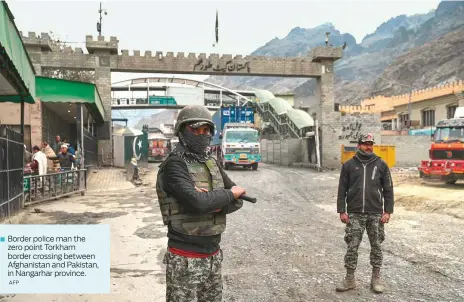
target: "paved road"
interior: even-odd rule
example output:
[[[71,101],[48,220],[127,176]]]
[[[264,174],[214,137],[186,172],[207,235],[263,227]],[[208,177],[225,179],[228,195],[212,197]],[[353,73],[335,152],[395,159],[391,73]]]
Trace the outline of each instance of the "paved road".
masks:
[[[257,171],[236,169],[228,172],[231,178],[248,189],[248,194],[258,197],[258,204],[246,203],[243,209],[229,216],[227,232],[223,235],[225,294],[225,301],[373,301],[464,301],[464,241],[462,235],[464,220],[441,214],[409,212],[399,207],[386,229],[384,277],[388,290],[381,296],[369,292],[370,269],[369,262],[369,248],[366,236],[360,248],[358,275],[359,289],[341,294],[335,292],[335,285],[343,276],[344,270],[342,261],[345,249],[343,224],[339,222],[335,209],[335,201],[338,172],[317,173],[310,170],[278,167],[264,164]],[[78,197],[41,206],[45,213],[27,215],[22,223],[110,223],[112,232],[111,257],[112,295],[19,295],[1,300],[14,302],[47,301],[134,301],[141,302],[164,301],[164,269],[161,261],[166,242],[153,187],[144,187],[110,192],[90,192],[84,197]]]

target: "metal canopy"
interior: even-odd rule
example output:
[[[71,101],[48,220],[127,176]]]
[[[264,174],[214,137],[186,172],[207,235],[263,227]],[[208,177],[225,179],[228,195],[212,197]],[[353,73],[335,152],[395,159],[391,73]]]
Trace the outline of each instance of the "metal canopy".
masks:
[[[42,77],[36,76],[36,95],[42,102],[47,103],[67,104],[76,103],[86,103],[92,110],[94,118],[99,121],[103,121],[105,114],[101,99],[95,84],[67,80]]]
[[[19,103],[24,102],[33,104],[35,95],[35,71],[24,46],[18,30],[14,22],[14,18],[5,1],[1,1],[0,6],[0,96],[0,102],[8,102]]]

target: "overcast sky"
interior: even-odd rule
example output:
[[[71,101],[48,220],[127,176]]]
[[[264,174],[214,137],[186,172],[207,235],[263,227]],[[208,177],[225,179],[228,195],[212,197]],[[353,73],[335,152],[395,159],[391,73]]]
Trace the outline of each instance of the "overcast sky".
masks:
[[[378,26],[392,17],[403,14],[410,15],[427,12],[437,7],[439,1],[293,1],[202,1],[120,1],[110,0],[102,3],[108,14],[103,16],[102,36],[116,36],[119,40],[119,49],[140,50],[142,54],[146,50],[167,52],[226,53],[247,55],[274,38],[284,38],[293,27],[312,28],[326,22],[332,22],[339,31],[352,34],[360,42],[364,36],[375,31]],[[16,25],[25,35],[29,31],[40,32],[52,32],[61,39],[71,42],[71,46],[84,47],[85,35],[99,36],[96,27],[99,16],[99,2],[91,1],[38,1],[7,0],[15,18]],[[114,82],[137,77],[149,76],[145,74],[124,74],[119,73],[111,75]],[[219,46],[213,47],[216,8],[219,12]],[[203,80],[204,76],[192,76]]]

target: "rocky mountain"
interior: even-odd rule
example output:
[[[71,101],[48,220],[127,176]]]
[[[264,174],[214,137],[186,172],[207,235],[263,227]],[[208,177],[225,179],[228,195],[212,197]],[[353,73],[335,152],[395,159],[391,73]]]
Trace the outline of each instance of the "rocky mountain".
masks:
[[[456,1],[441,1],[436,9],[428,13],[409,16],[403,15],[395,17],[381,24],[373,33],[365,36],[359,45],[351,34],[343,34],[329,22],[313,28],[305,29],[298,27],[292,29],[284,39],[275,38],[255,51],[250,55],[273,56],[304,56],[313,47],[325,44],[325,32],[330,32],[330,44],[337,46],[347,43],[343,58],[336,62],[335,97],[337,102],[343,104],[357,104],[363,99],[377,94],[390,95],[404,92],[404,87],[380,80],[379,76],[408,85],[412,80],[419,89],[453,79],[462,78],[464,66],[460,60],[464,49],[461,44],[464,39],[461,31],[464,27],[464,2]],[[224,77],[215,76],[206,80],[235,89],[261,88],[270,90],[276,93],[295,92],[296,104],[302,102],[308,104],[314,103],[315,81],[306,79],[258,77]]]
[[[389,79],[417,87],[422,87],[433,86],[452,81],[464,79],[464,27],[445,35],[431,42],[415,48],[396,58],[392,64],[386,68],[370,89],[373,94],[380,94],[391,95],[401,93],[401,89],[385,79]],[[404,87],[403,92],[408,91]]]
[[[177,110],[166,109],[153,114],[150,116],[145,117],[141,118],[137,121],[137,125],[134,127],[137,129],[142,129],[142,126],[146,124],[150,127],[154,127],[159,128],[161,123],[162,124],[173,124],[177,116]]]

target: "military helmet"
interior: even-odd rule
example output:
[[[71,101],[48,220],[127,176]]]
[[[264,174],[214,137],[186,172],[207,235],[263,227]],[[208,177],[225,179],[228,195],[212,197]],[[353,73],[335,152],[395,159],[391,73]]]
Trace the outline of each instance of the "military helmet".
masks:
[[[360,135],[358,139],[358,144],[362,144],[368,142],[375,143],[374,139],[374,135],[371,133],[364,133]]]
[[[210,125],[212,128],[213,133],[215,126],[212,120],[212,116],[208,109],[204,106],[198,105],[191,105],[184,107],[178,114],[177,119],[174,136],[175,135],[177,136],[181,129],[183,125],[188,124],[192,127],[196,128],[206,124]]]

